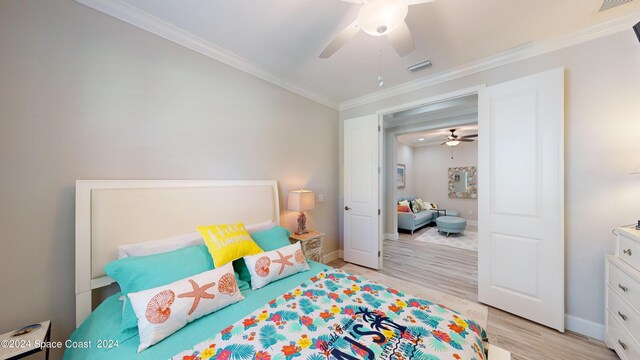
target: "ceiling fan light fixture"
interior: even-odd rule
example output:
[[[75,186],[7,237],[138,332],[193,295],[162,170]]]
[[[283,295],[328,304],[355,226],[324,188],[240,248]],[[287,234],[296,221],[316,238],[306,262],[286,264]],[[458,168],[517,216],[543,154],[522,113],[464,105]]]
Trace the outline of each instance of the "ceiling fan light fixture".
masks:
[[[381,36],[386,35],[394,30],[403,22],[407,15],[408,11],[408,6],[403,0],[371,0],[363,5],[360,10],[358,15],[357,22],[358,26],[366,33],[375,36]]]
[[[461,142],[457,140],[450,140],[445,143],[446,145],[451,147],[456,146]]]

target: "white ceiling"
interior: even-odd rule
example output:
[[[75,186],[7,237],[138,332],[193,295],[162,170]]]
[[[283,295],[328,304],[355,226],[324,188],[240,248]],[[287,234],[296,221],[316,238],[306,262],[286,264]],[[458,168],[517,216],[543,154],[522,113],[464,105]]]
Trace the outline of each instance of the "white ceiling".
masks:
[[[411,6],[406,20],[414,36],[416,50],[403,58],[399,57],[384,37],[375,37],[360,33],[329,59],[319,59],[318,54],[340,31],[355,19],[360,5],[334,0],[122,0],[121,2],[160,19],[237,56],[270,79],[336,104],[378,91],[377,75],[383,75],[386,88],[431,75],[472,62],[536,41],[540,41],[581,29],[638,11],[640,7],[639,0],[599,13],[595,11],[603,0],[439,0],[429,3]],[[406,70],[407,66],[427,59],[433,60],[433,67],[413,74]],[[101,2],[98,0],[77,0],[84,3]]]
[[[439,145],[446,140],[449,135],[451,135],[449,129],[453,129],[448,127],[448,128],[439,129],[409,133],[398,135],[397,140],[400,142],[410,146],[420,146]],[[469,125],[454,127],[456,129],[455,134],[459,136],[463,136],[475,134],[478,134],[478,127],[476,123],[475,125]],[[476,146],[477,142],[477,138],[475,138],[476,142],[468,143],[461,142],[458,146],[464,146],[470,144]]]

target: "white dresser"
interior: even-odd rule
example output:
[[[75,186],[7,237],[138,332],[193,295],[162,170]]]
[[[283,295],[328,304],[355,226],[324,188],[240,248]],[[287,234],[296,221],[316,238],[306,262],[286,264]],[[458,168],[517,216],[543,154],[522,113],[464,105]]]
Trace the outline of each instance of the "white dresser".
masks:
[[[608,347],[616,351],[620,358],[624,360],[635,360],[640,359],[640,231],[630,228],[616,228],[616,254],[606,256],[606,268],[605,273],[607,286],[605,303],[606,309],[605,324],[606,328],[605,341]]]

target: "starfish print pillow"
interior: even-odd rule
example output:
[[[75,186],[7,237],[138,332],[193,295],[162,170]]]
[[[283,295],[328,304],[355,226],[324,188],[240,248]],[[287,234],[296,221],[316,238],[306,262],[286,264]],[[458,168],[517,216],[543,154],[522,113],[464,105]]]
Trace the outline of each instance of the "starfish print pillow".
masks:
[[[138,326],[140,341],[138,353],[155,344],[182,328],[188,323],[201,317],[244,299],[236,282],[232,264],[229,263],[221,267],[179,280],[169,284],[138,292],[128,294],[132,306],[138,320]]]
[[[272,282],[292,275],[310,269],[302,250],[299,242],[283,247],[273,251],[265,252],[255,255],[244,257],[245,262],[251,276],[251,284],[253,290],[261,288]]]

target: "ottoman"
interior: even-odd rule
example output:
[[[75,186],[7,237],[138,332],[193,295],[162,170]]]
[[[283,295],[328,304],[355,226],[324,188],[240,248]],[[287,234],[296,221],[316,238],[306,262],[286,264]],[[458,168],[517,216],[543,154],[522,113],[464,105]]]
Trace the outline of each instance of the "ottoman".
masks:
[[[453,216],[441,216],[436,219],[436,224],[439,232],[443,232],[447,233],[447,237],[452,233],[459,233],[463,232],[466,227],[466,221],[464,218]]]

